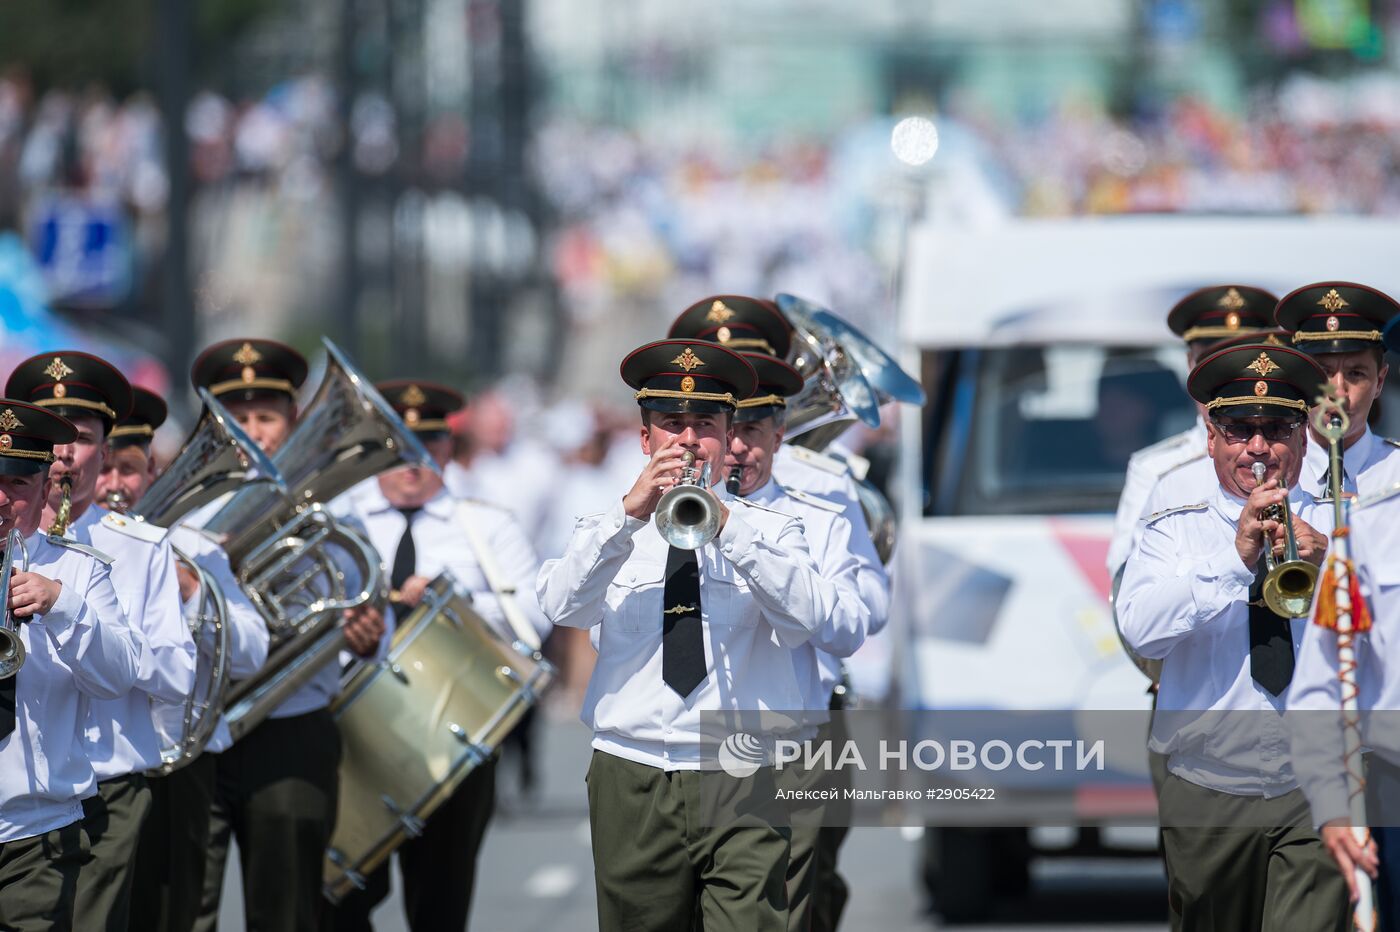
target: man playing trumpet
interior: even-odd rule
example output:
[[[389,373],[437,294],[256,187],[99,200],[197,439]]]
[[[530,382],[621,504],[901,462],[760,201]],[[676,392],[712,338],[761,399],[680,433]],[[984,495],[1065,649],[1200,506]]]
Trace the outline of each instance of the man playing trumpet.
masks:
[[[1328,539],[1308,522],[1327,518],[1296,487],[1307,441],[1306,415],[1326,376],[1311,358],[1293,349],[1259,344],[1232,347],[1207,356],[1191,373],[1187,389],[1208,413],[1207,447],[1219,484],[1205,500],[1149,515],[1143,534],[1127,562],[1118,604],[1124,638],[1143,656],[1164,661],[1151,749],[1168,755],[1167,774],[1159,799],[1172,919],[1190,930],[1290,929],[1303,930],[1346,929],[1349,921],[1347,888],[1320,842],[1290,763],[1288,730],[1282,715],[1296,650],[1306,626],[1308,592],[1297,593],[1286,579],[1283,599],[1270,584],[1269,569],[1290,559],[1315,567],[1323,560]],[[1294,579],[1308,577],[1305,566],[1289,566]],[[1290,529],[1295,548],[1286,547]]]

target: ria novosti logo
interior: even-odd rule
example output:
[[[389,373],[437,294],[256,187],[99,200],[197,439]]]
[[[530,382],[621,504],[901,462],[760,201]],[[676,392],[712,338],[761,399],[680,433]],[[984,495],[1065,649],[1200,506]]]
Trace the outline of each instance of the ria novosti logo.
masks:
[[[727,774],[736,778],[746,778],[752,776],[767,763],[767,755],[763,744],[756,736],[743,732],[736,732],[725,739],[720,746],[717,755],[721,769]]]

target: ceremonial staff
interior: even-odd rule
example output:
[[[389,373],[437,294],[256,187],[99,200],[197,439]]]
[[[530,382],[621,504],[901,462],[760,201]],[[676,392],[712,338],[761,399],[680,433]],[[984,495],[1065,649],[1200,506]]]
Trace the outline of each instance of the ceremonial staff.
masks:
[[[1351,827],[1357,844],[1364,848],[1371,840],[1365,812],[1364,781],[1362,771],[1355,636],[1369,629],[1371,620],[1349,552],[1348,506],[1343,487],[1342,443],[1350,421],[1341,405],[1335,387],[1328,383],[1313,414],[1314,427],[1329,442],[1330,462],[1329,477],[1334,513],[1334,528],[1324,575],[1318,588],[1315,623],[1336,631],[1343,731],[1343,755]],[[1353,909],[1353,927],[1361,932],[1375,932],[1377,921],[1371,881],[1363,869],[1355,867],[1355,881],[1358,897]]]

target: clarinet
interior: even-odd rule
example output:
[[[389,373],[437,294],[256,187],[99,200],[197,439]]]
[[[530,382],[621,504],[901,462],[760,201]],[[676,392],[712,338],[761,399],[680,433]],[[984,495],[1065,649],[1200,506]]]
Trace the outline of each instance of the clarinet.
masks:
[[[726,479],[726,488],[730,495],[739,496],[741,486],[742,466],[734,466],[728,473]]]

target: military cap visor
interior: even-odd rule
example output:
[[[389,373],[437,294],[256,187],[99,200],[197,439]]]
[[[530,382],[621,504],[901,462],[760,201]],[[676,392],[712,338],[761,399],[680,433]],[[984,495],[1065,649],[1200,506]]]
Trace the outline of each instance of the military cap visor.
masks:
[[[73,443],[77,437],[77,430],[70,421],[48,409],[17,400],[0,399],[0,475],[15,476],[32,475],[46,471],[54,460],[53,451],[55,446]]]
[[[668,337],[676,339],[696,339],[718,343],[736,351],[761,353],[785,359],[791,347],[792,327],[773,302],[739,295],[717,295],[698,301],[680,314],[671,326]]]
[[[644,345],[627,355],[620,367],[622,380],[636,391],[636,399],[641,407],[652,411],[680,413],[732,413],[740,399],[751,396],[757,386],[757,376],[751,364],[737,353],[713,343],[684,340],[664,340]]]
[[[106,431],[129,414],[133,402],[132,389],[126,378],[108,362],[94,355],[77,351],[60,350],[32,356],[17,365],[6,384],[5,395],[48,409],[64,417],[95,417],[102,421]]]
[[[1266,329],[1273,326],[1273,310],[1278,298],[1264,289],[1241,284],[1225,284],[1198,289],[1181,299],[1169,312],[1167,321],[1170,329],[1188,343],[1211,342],[1233,337],[1245,332]]]
[[[761,353],[743,353],[742,355],[754,368],[759,383],[751,396],[738,401],[735,421],[740,422],[755,421],[770,417],[786,407],[786,399],[797,394],[802,390],[804,382],[798,371],[785,362]]]
[[[277,341],[262,339],[233,339],[214,344],[203,351],[192,365],[191,379],[195,389],[204,388],[221,401],[248,401],[273,398],[294,398],[307,377],[308,365],[304,357],[294,349]]]
[[[1268,330],[1252,330],[1205,345],[1201,355],[1201,359],[1219,351],[1237,346],[1251,344],[1259,344],[1278,347],[1291,347],[1291,334],[1287,331],[1276,328]]]
[[[462,409],[465,404],[464,396],[452,388],[436,383],[420,380],[396,379],[378,383],[374,386],[389,403],[407,426],[421,437],[429,438],[450,433],[449,416]]]
[[[1342,281],[1328,281],[1303,286],[1284,297],[1277,305],[1275,317],[1278,326],[1291,332],[1294,346],[1310,354],[1349,353],[1382,347],[1384,326],[1400,313],[1400,306],[1388,295],[1368,286]]]
[[[1214,352],[1197,364],[1188,377],[1187,389],[1192,398],[1206,407],[1211,416],[1236,418],[1255,417],[1304,418],[1319,395],[1326,380],[1325,372],[1310,356],[1295,349],[1264,344],[1245,344]]]
[[[108,443],[114,447],[139,446],[148,446],[152,441],[156,431],[167,419],[168,413],[166,402],[152,391],[139,387],[133,387],[133,405],[130,414],[119,422],[108,434]]]

